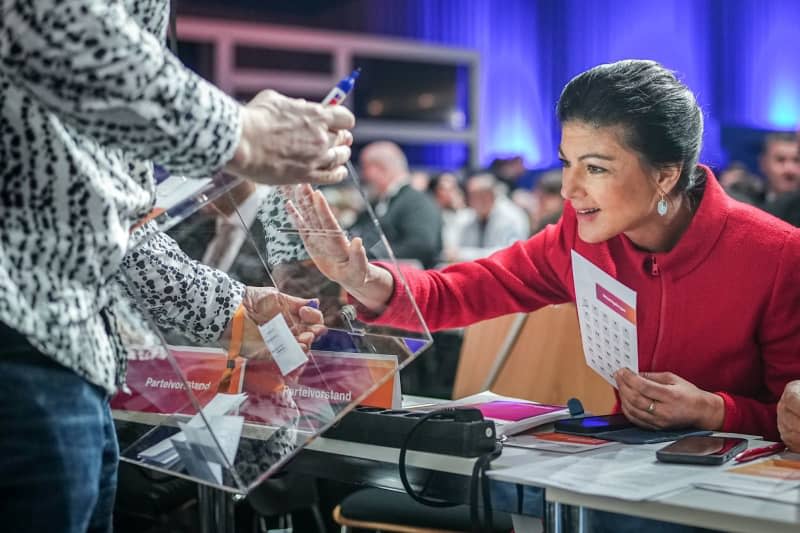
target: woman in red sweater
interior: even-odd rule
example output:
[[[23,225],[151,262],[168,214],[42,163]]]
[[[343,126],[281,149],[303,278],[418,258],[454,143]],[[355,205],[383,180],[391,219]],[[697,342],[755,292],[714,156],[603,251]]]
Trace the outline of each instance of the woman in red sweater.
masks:
[[[800,231],[765,213],[727,197],[709,169],[697,164],[703,129],[702,114],[691,91],[658,63],[636,60],[598,66],[577,76],[564,88],[556,110],[563,130],[559,152],[563,167],[563,197],[568,201],[560,222],[485,259],[453,265],[441,271],[403,270],[420,310],[432,330],[463,326],[509,313],[533,311],[545,305],[575,301],[570,251],[574,250],[637,293],[639,375],[625,369],[616,375],[620,407],[627,417],[644,428],[690,427],[761,435],[777,440],[776,405],[786,383],[800,376]],[[395,295],[403,290],[396,271],[385,265],[368,263],[361,241],[342,238],[306,238],[306,247],[324,275],[341,284],[379,322],[400,325],[415,312]],[[299,226],[339,228],[322,195],[307,187],[297,190],[291,210]]]

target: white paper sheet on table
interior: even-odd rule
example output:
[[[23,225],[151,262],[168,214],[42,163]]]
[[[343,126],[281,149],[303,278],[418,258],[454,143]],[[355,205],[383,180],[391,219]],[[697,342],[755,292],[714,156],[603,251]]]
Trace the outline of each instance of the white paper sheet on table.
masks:
[[[721,471],[717,471],[694,484],[697,488],[772,500],[787,503],[800,504],[800,454],[785,453],[780,456],[773,456],[756,462],[729,466]]]
[[[572,255],[573,276],[582,342],[587,364],[613,386],[617,386],[612,374],[622,368],[628,368],[638,373],[638,351],[636,317],[636,292],[616,280],[582,256],[573,250]]]
[[[659,463],[655,459],[654,448],[647,446],[601,451],[589,455],[569,456],[489,472],[490,476],[500,480],[546,487],[557,487],[581,493],[613,497],[633,501],[649,500],[677,490],[692,487],[694,481],[707,474],[707,470],[697,467]]]
[[[800,484],[773,480],[767,480],[759,478],[751,478],[734,474],[729,474],[722,472],[706,477],[694,483],[694,487],[717,492],[721,492],[777,501],[781,501],[787,503],[800,504]]]

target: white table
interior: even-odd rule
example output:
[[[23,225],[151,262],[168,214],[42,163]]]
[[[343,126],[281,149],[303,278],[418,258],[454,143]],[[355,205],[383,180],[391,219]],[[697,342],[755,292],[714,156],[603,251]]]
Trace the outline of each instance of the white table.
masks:
[[[557,519],[565,514],[584,516],[580,509],[593,509],[702,527],[740,532],[800,532],[800,506],[690,488],[671,494],[656,501],[637,502],[592,495],[551,487],[546,490],[546,500],[552,504],[556,519],[548,521],[548,528],[556,532],[566,529],[587,530],[587,523],[579,521],[569,524]],[[317,437],[290,464],[287,468],[345,481],[356,480],[364,484],[394,489],[402,489],[397,475],[398,449]],[[456,501],[467,502],[463,497],[472,471],[474,459],[410,451],[407,457],[411,480],[429,479],[430,475],[438,476],[442,492],[453,496]],[[492,463],[492,469],[497,472],[496,480],[503,481],[501,470],[540,459],[556,457],[556,454],[518,448],[506,447],[500,457]],[[116,412],[115,417],[122,419],[144,421],[154,415],[128,414]],[[345,470],[357,478],[346,479]],[[456,496],[462,488],[461,496]]]
[[[787,532],[797,533],[800,529],[800,506],[772,502],[765,500],[715,492],[706,490],[690,489],[673,494],[657,501],[633,502],[611,498],[581,494],[562,489],[550,488],[546,492],[546,499],[553,503],[613,512],[689,525],[743,533]]]

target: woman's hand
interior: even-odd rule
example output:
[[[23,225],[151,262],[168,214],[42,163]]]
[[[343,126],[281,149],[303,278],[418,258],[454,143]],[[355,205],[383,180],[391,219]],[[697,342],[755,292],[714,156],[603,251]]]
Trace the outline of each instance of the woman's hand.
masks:
[[[323,316],[320,311],[310,306],[312,300],[299,298],[281,293],[276,289],[271,287],[247,287],[242,303],[245,312],[242,344],[240,354],[244,357],[255,359],[261,359],[270,357],[269,351],[265,344],[258,327],[263,324],[268,322],[280,313],[284,314],[285,319],[298,343],[304,351],[308,351],[312,343],[327,331],[323,323]],[[231,319],[221,339],[225,347],[230,344],[233,324]]]
[[[782,440],[791,451],[800,452],[800,380],[796,380],[787,384],[782,395],[777,407],[777,417],[778,429]]]
[[[661,429],[685,427],[695,427],[700,429],[713,430],[721,429],[724,419],[724,401],[720,396],[700,389],[688,381],[670,372],[654,372],[638,375],[628,369],[623,368],[614,375],[617,382],[622,410],[626,417],[637,425],[651,429]]]
[[[283,187],[282,190],[288,199],[286,208],[298,231],[311,258],[321,273],[329,279],[337,283],[373,313],[379,314],[383,312],[394,291],[394,280],[391,274],[383,268],[370,264],[361,239],[357,237],[350,242],[345,235],[322,192],[315,191],[308,185],[300,185],[295,187]]]
[[[366,284],[369,264],[362,241],[359,237],[349,241],[344,233],[323,194],[319,191],[315,191],[308,185],[301,185],[294,187],[285,187],[281,189],[288,198],[287,210],[302,238],[309,255],[323,275],[349,290],[357,290]]]

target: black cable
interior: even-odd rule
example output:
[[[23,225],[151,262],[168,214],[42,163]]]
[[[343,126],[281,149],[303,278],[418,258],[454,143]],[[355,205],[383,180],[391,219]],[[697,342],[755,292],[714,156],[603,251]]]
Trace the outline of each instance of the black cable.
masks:
[[[492,522],[491,495],[488,476],[486,474],[491,462],[502,454],[502,443],[498,441],[493,450],[479,457],[474,464],[470,485],[470,518],[473,528],[473,533],[480,533],[483,531],[491,532],[493,527]],[[479,500],[479,491],[483,500],[484,518],[483,522],[481,521],[478,502]]]
[[[491,531],[492,525],[491,495],[488,476],[486,474],[491,462],[502,454],[502,443],[497,441],[493,450],[477,458],[474,465],[470,482],[470,517],[475,532]],[[401,445],[398,463],[400,480],[407,493],[413,500],[428,506],[440,508],[459,506],[459,504],[446,501],[427,498],[415,492],[408,481],[406,469],[406,458],[409,444],[413,436],[422,424],[431,419],[474,420],[483,416],[477,410],[468,408],[446,408],[427,413],[419,419],[409,431]],[[484,518],[482,523],[480,519],[479,506],[479,492],[483,498]]]
[[[456,408],[446,408],[429,412],[420,418],[409,431],[401,445],[398,463],[400,480],[408,495],[414,500],[428,506],[441,508],[448,507],[454,507],[459,504],[441,500],[436,500],[427,498],[415,492],[408,481],[406,469],[406,457],[409,444],[413,436],[423,423],[432,418],[443,419],[455,418]]]

